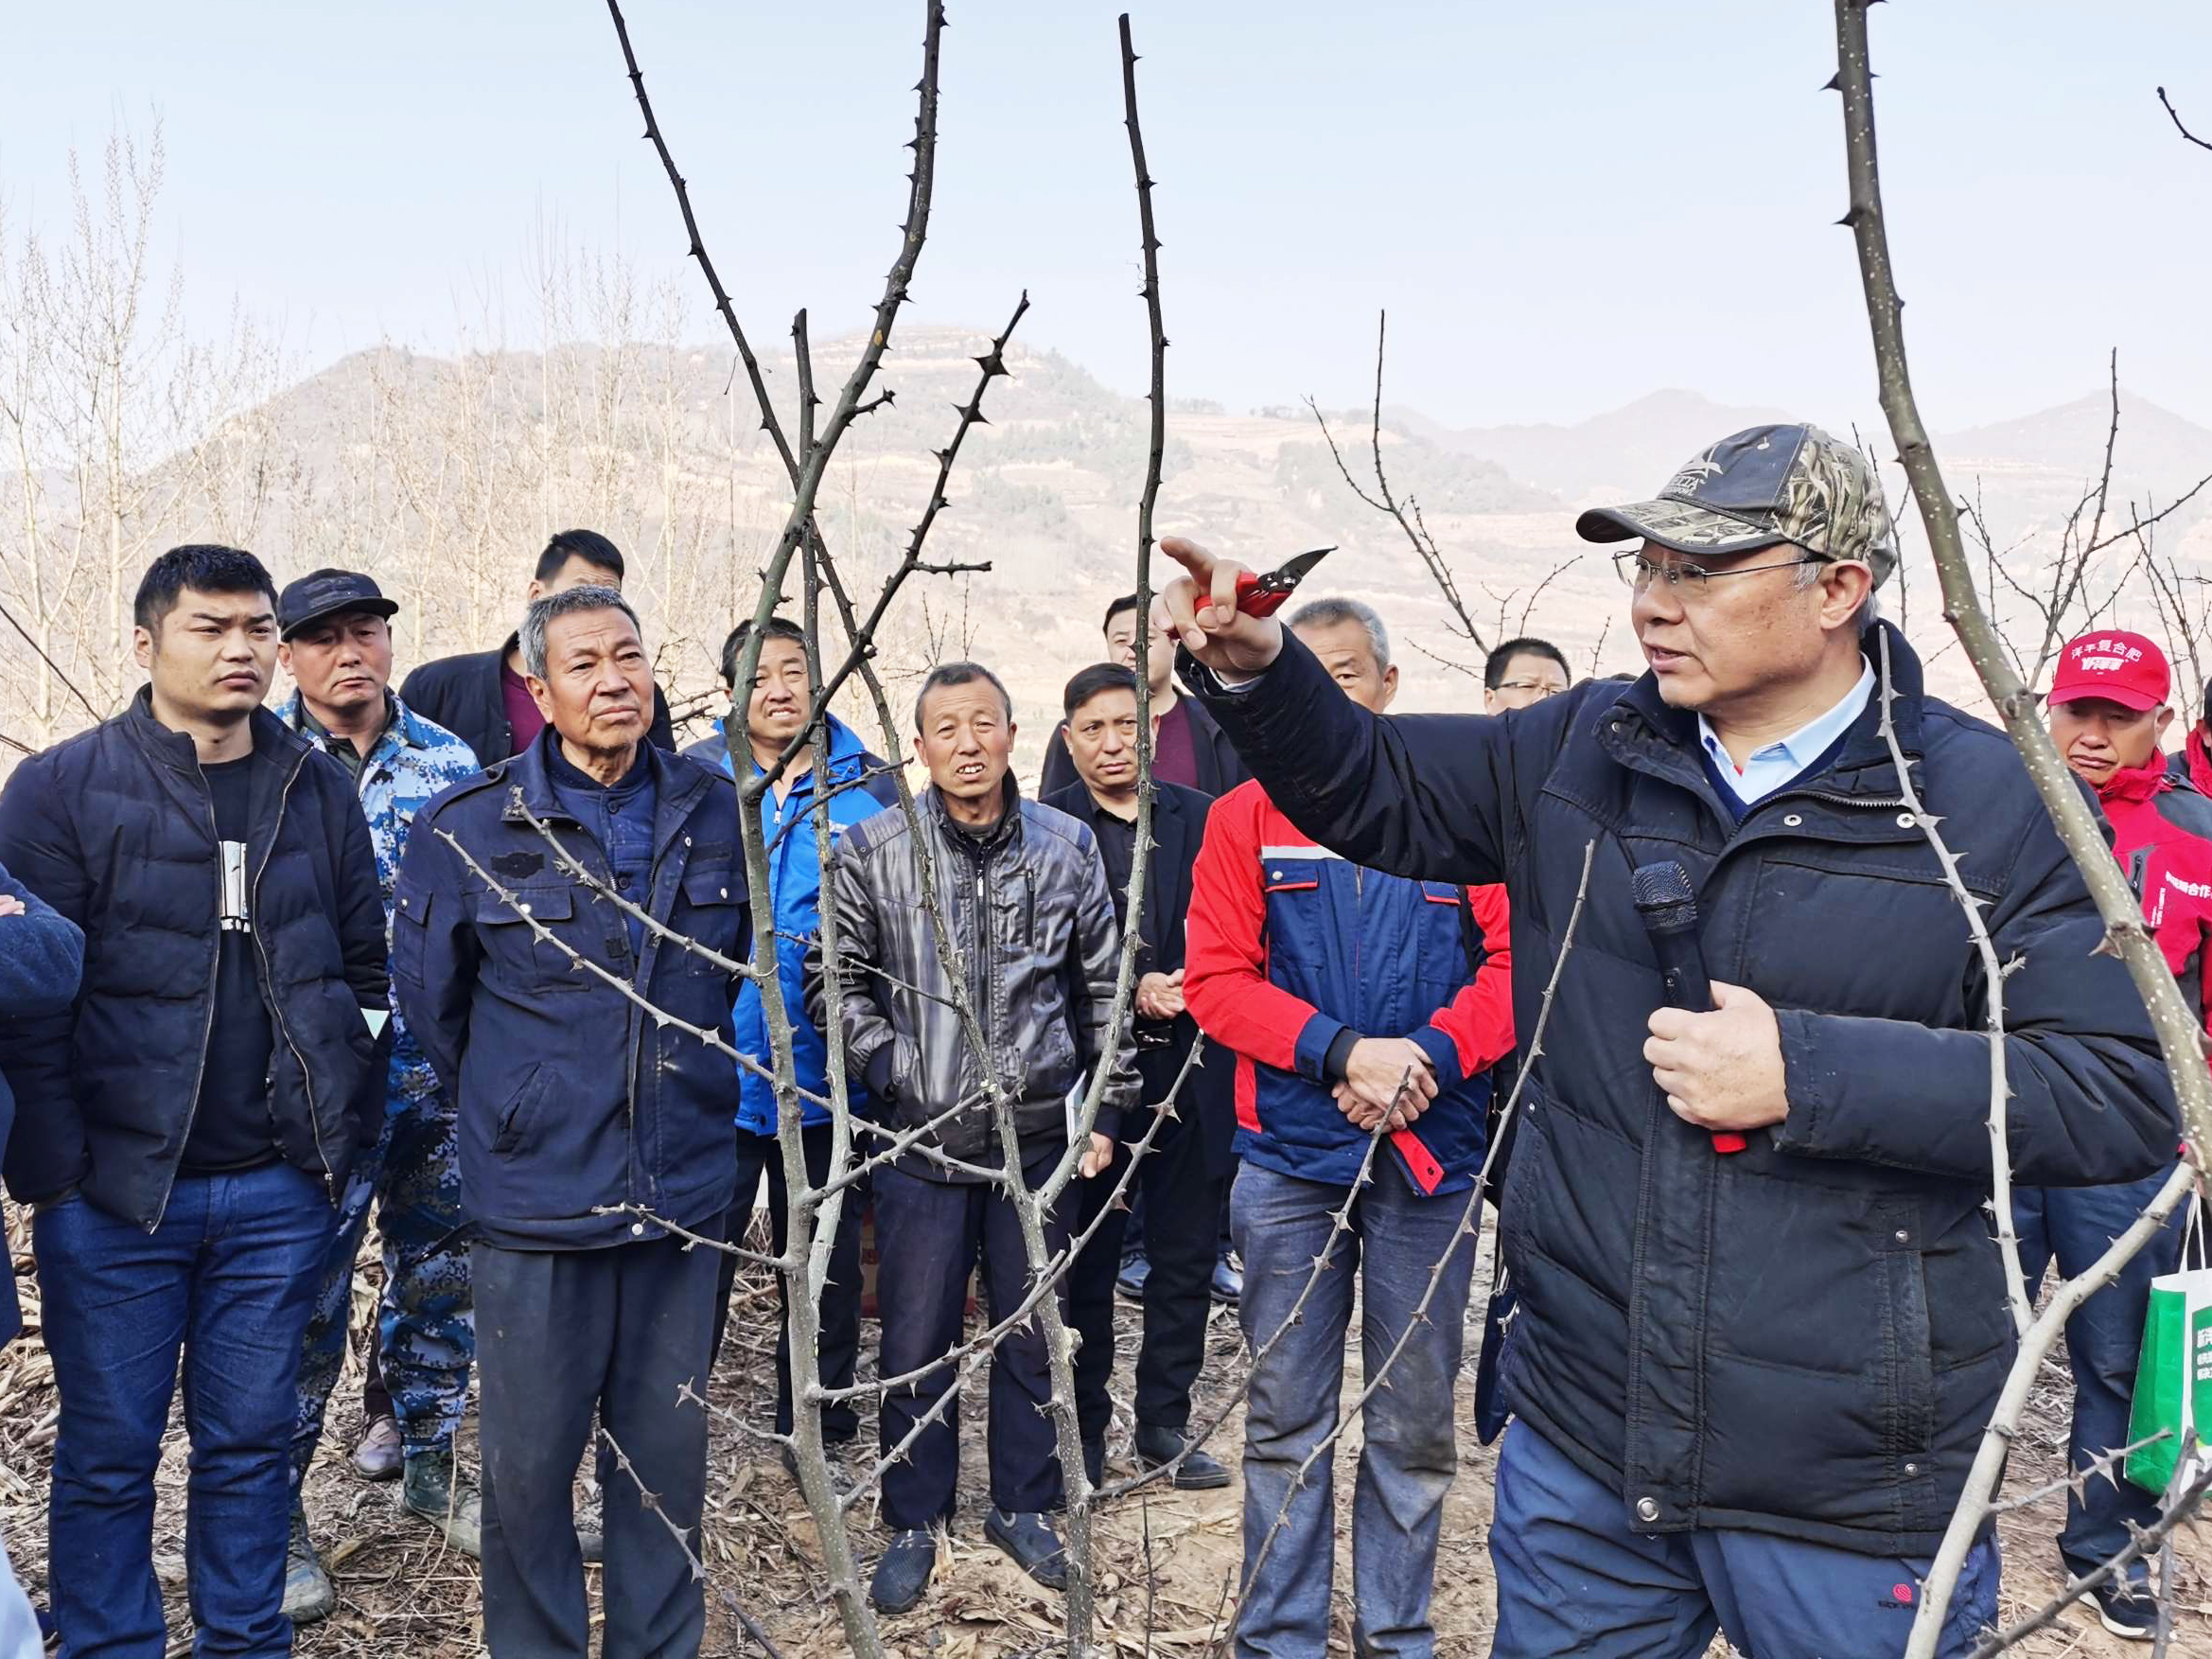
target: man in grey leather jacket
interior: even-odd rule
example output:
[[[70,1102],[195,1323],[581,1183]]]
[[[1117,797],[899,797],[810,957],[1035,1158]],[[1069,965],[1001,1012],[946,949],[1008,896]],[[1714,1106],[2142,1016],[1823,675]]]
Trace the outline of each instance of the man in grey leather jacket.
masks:
[[[883,1375],[928,1369],[920,1381],[887,1391],[879,1419],[884,1452],[899,1448],[952,1385],[952,1367],[931,1364],[959,1344],[967,1281],[979,1260],[993,1320],[1021,1304],[1029,1272],[1013,1206],[981,1173],[1003,1167],[987,1091],[992,1078],[1011,1100],[1023,1178],[1036,1188],[1069,1147],[1068,1094],[1103,1063],[1109,1081],[1080,1167],[1085,1179],[1107,1168],[1122,1111],[1135,1105],[1138,1087],[1131,1029],[1108,1029],[1120,944],[1103,863],[1091,830],[1071,817],[1020,797],[1009,768],[1014,726],[1005,687],[983,666],[950,662],[931,671],[917,700],[915,751],[932,776],[914,824],[900,809],[878,814],[845,832],[829,883],[842,969],[839,1009],[848,1067],[861,1070],[890,1128],[934,1126],[922,1144],[875,1174]],[[1037,1581],[1057,1589],[1065,1583],[1065,1556],[1045,1516],[1064,1496],[1046,1407],[1051,1389],[1042,1332],[1032,1321],[1007,1335],[992,1355],[988,1441],[992,1506],[985,1531]],[[957,1402],[921,1430],[883,1480],[883,1504],[895,1538],[875,1574],[870,1596],[887,1612],[904,1611],[921,1597],[936,1561],[932,1527],[955,1512],[958,1474]],[[922,884],[926,866],[952,933],[948,944],[989,1052],[977,1054],[957,1010]],[[832,1014],[819,939],[808,953],[807,1009],[818,1026]],[[1045,1226],[1048,1247],[1064,1244],[1072,1204],[1065,1192]]]

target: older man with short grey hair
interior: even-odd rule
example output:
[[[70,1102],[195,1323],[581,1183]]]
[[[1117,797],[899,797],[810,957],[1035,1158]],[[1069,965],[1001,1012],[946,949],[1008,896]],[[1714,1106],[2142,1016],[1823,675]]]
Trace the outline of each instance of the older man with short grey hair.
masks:
[[[636,911],[734,962],[748,955],[750,933],[734,790],[724,776],[646,742],[654,687],[635,614],[613,590],[582,586],[535,601],[518,636],[531,691],[548,723],[530,748],[442,793],[416,817],[397,888],[392,960],[404,1016],[460,1110],[462,1202],[476,1235],[470,1265],[479,1313],[484,1639],[493,1654],[526,1659],[589,1652],[589,1619],[570,1487],[596,1417],[660,1512],[628,1495],[606,1505],[605,1644],[608,1655],[696,1655],[705,1625],[701,1590],[669,1528],[694,1529],[703,1507],[707,1427],[701,1411],[676,1404],[679,1386],[705,1381],[716,1296],[715,1253],[691,1250],[671,1227],[713,1233],[731,1202],[735,1174],[729,1132],[739,1092],[729,1062],[693,1033],[727,1028],[739,980],[726,967],[646,927]],[[579,889],[559,852],[636,908],[628,914]]]

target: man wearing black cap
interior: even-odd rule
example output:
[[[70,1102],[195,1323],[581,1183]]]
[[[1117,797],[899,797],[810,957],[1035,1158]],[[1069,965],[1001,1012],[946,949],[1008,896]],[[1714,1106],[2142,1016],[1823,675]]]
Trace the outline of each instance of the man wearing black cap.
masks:
[[[1531,1032],[1554,968],[1554,1032],[1532,1059],[1501,1210],[1500,1246],[1520,1299],[1501,1368],[1508,1406],[1490,1540],[1499,1591],[1494,1653],[1702,1656],[1716,1631],[1759,1655],[1901,1653],[1924,1578],[2015,1351],[1991,1223],[1989,984],[1889,748],[1945,830],[2003,961],[2010,1149],[2017,1182],[2074,1186],[2137,1180],[2171,1165],[2178,1116],[2147,1017],[2074,867],[2004,735],[1924,694],[1918,659],[1872,604],[1897,556],[1876,475],[1855,450],[1809,426],[1765,426],[1726,437],[1677,471],[1654,500],[1582,515],[1585,538],[1631,543],[1617,557],[1649,672],[1633,685],[1589,682],[1510,715],[1376,716],[1342,696],[1312,654],[1275,623],[1235,610],[1239,567],[1173,537],[1161,545],[1189,572],[1164,590],[1161,611],[1185,646],[1181,666],[1289,818],[1350,861],[1431,881],[1506,884],[1511,904],[1518,1030]],[[1671,1007],[1632,878],[1652,864],[1676,865],[1694,890],[1713,1011]],[[1996,1546],[1987,1539],[1969,1555],[1939,1647],[1961,1654],[1996,1606]]]
[[[297,1623],[322,1617],[335,1607],[335,1593],[308,1535],[300,1495],[347,1346],[353,1269],[374,1195],[384,1253],[384,1290],[373,1353],[392,1415],[369,1414],[355,1461],[370,1474],[404,1473],[403,1506],[441,1528],[451,1544],[473,1557],[478,1552],[479,1499],[473,1485],[454,1472],[453,1439],[465,1402],[475,1339],[466,1251],[451,1244],[462,1223],[454,1111],[418,1046],[396,1015],[379,1138],[357,1163],[342,1195],[301,1360],[292,1455],[293,1509],[287,1564],[286,1611]],[[348,770],[367,819],[386,917],[410,824],[417,811],[444,787],[480,770],[474,753],[460,738],[411,710],[388,689],[393,659],[389,619],[399,608],[364,574],[324,568],[290,584],[278,598],[279,659],[298,686],[279,717]],[[401,1456],[377,1461],[387,1444]]]

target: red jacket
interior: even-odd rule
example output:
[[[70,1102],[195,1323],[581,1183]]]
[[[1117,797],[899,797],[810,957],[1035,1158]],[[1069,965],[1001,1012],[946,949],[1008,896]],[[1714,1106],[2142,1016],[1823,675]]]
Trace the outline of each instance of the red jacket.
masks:
[[[1465,888],[1396,876],[1350,865],[1297,830],[1255,783],[1246,783],[1214,803],[1196,864],[1186,926],[1185,1000],[1203,1032],[1237,1053],[1238,1152],[1242,1158],[1302,1178],[1346,1185],[1356,1176],[1368,1138],[1337,1107],[1327,1056],[1344,1035],[1410,1036],[1428,1052],[1441,1089],[1415,1125],[1392,1136],[1393,1148],[1414,1184],[1431,1194],[1466,1189],[1482,1164],[1490,1068],[1514,1048],[1507,901],[1502,886]]]
[[[2212,1032],[2212,982],[2204,972],[2207,939],[2212,939],[2212,803],[2185,774],[2174,773],[2165,756],[2156,756],[2146,768],[2115,771],[2097,791],[2115,834],[2114,851],[2142,904],[2146,918],[2186,996],[2199,1011],[2208,1032]]]

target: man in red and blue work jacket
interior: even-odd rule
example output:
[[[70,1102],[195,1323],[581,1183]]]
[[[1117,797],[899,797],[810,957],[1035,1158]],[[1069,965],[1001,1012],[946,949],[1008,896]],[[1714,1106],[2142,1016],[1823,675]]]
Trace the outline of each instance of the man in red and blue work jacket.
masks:
[[[1412,880],[1348,864],[1296,829],[1255,781],[1227,793],[1211,808],[1188,909],[1185,997],[1203,1032],[1237,1053],[1238,1173],[1231,1226],[1246,1274],[1238,1315],[1255,1357],[1243,1448],[1245,1589],[1236,1638],[1238,1655],[1316,1654],[1326,1645],[1333,1565],[1332,1457],[1301,1467],[1339,1422],[1339,1390],[1316,1381],[1340,1375],[1357,1269],[1363,1292],[1363,1372],[1372,1382],[1403,1338],[1383,1387],[1367,1403],[1353,1523],[1357,1648],[1365,1652],[1427,1650],[1430,1599],[1443,1504],[1457,1467],[1453,1404],[1472,1266],[1471,1235],[1463,1232],[1484,1147],[1489,1068],[1514,1047],[1505,890]],[[1304,606],[1289,623],[1353,701],[1380,714],[1397,690],[1382,622],[1364,603],[1332,598]],[[1351,1198],[1377,1125],[1386,1125],[1364,1188]],[[1335,1234],[1335,1216],[1349,1207],[1349,1230]]]

